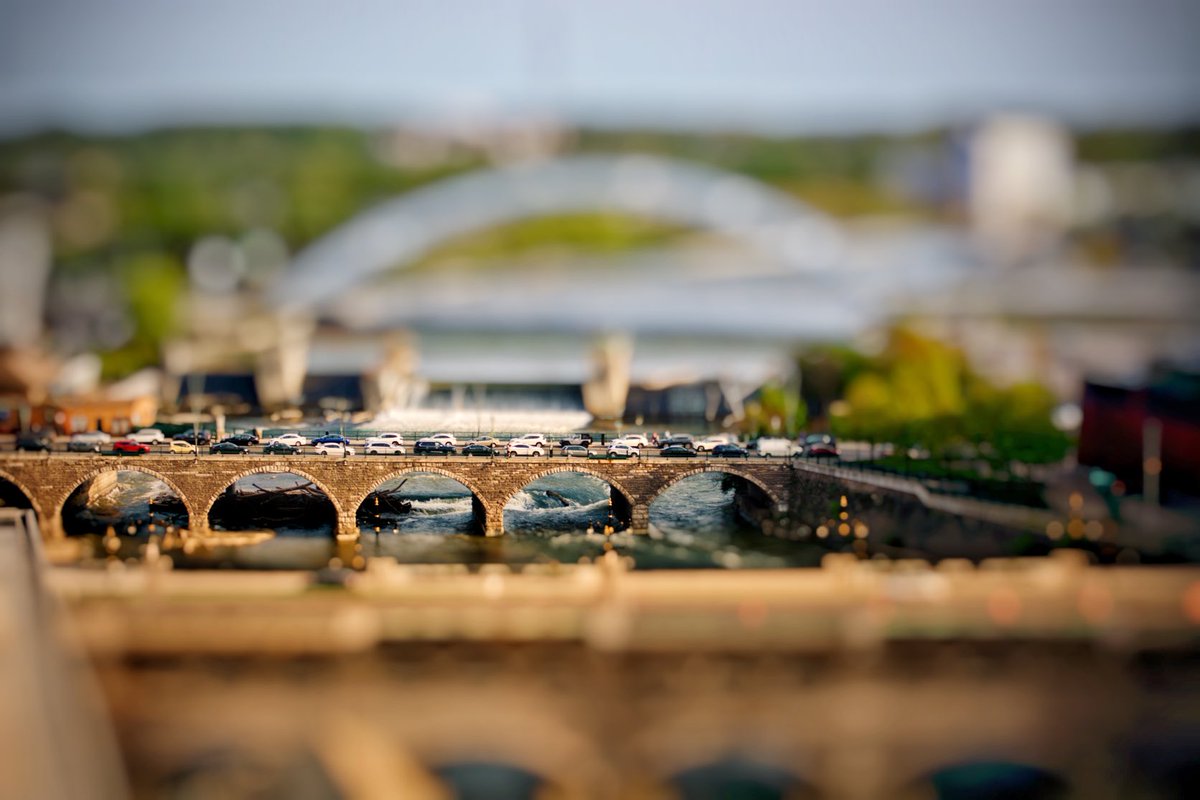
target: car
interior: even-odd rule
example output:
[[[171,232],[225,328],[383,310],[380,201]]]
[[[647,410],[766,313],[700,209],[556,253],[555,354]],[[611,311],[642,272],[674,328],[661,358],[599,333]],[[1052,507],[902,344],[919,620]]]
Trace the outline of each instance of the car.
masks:
[[[618,441],[608,446],[606,453],[608,458],[624,458],[637,457],[641,454],[636,447]]]
[[[52,439],[49,434],[39,433],[28,433],[20,435],[17,439],[16,444],[16,449],[24,451],[42,451],[49,452],[52,448]]]
[[[311,440],[311,444],[315,446],[323,444],[339,444],[345,446],[350,446],[350,439],[342,435],[327,433],[319,437],[315,437]]]
[[[696,457],[698,452],[690,447],[679,444],[673,444],[662,448],[658,454],[663,457]]]
[[[197,451],[195,445],[181,440],[173,440],[170,442],[169,451],[171,453],[186,454],[193,454]]]
[[[172,440],[179,440],[198,445],[210,444],[212,440],[212,432],[201,428],[198,432],[191,431],[187,431],[176,434]]]
[[[308,443],[306,439],[301,434],[293,432],[289,432],[273,437],[267,444],[281,443],[297,447],[301,447]]]
[[[560,445],[564,447],[571,445],[575,445],[587,447],[593,443],[595,437],[590,433],[572,433],[560,439]]]
[[[128,439],[122,439],[112,443],[112,450],[114,454],[123,455],[139,455],[150,452],[150,446],[145,444]]]
[[[645,435],[640,433],[627,433],[622,435],[617,439],[612,444],[621,443],[631,447],[638,448],[649,446],[649,441]]]
[[[513,440],[507,445],[507,456],[535,456],[540,457],[545,455],[545,451],[543,447],[521,440]]]
[[[465,445],[461,450],[462,456],[496,456],[496,449],[491,445],[476,441]]]
[[[259,443],[259,438],[251,432],[239,432],[225,437],[221,441],[230,442],[240,445],[245,446],[255,445]]]
[[[755,444],[755,449],[758,455],[765,457],[791,457],[799,455],[803,452],[803,448],[788,439],[777,437],[760,437]]]
[[[746,449],[734,444],[725,443],[715,445],[710,452],[713,457],[737,458],[748,458],[749,453]]]
[[[399,439],[373,439],[366,441],[363,447],[364,455],[403,455],[405,450]]]
[[[503,448],[506,443],[500,440],[490,436],[473,439],[467,445],[483,445],[494,449]]]
[[[438,433],[425,438],[431,439],[448,444],[455,448],[458,444],[456,437],[454,435],[447,433]]]
[[[67,450],[70,452],[92,452],[97,453],[101,452],[101,444],[99,441],[74,438],[67,443]]]
[[[338,456],[343,456],[354,455],[354,449],[347,444],[339,442],[322,442],[314,445],[315,452],[320,455],[327,456],[331,455]]]
[[[377,435],[369,438],[372,440],[385,441],[395,441],[400,444],[404,444],[403,436],[401,434],[393,432],[385,432],[377,434]]]
[[[804,455],[808,457],[828,457],[837,458],[839,455],[836,440],[831,434],[809,434],[804,441]]]
[[[272,440],[265,445],[262,452],[265,454],[282,455],[297,455],[300,451],[300,446],[294,443],[276,440]]]
[[[154,445],[164,442],[166,438],[162,431],[156,428],[142,428],[126,437],[130,440],[135,441],[143,444]]]
[[[244,454],[248,452],[248,447],[228,441],[223,441],[214,444],[209,447],[209,454]]]
[[[568,444],[561,447],[561,455],[565,457],[588,457],[589,451],[586,446],[577,444]]]
[[[413,447],[414,454],[424,454],[429,455],[433,454],[448,455],[453,455],[456,447],[452,444],[443,440],[430,437],[421,439],[416,442]]]
[[[548,445],[544,434],[536,433],[527,433],[510,440],[510,446],[514,443],[523,443],[531,446],[544,448]]]
[[[718,446],[725,444],[737,444],[731,434],[716,434],[704,438],[694,443],[694,449],[698,452],[712,451]]]
[[[94,431],[87,431],[75,433],[71,436],[72,441],[85,441],[103,444],[111,444],[112,438],[107,432],[96,430]]]
[[[665,448],[673,446],[683,446],[694,450],[694,437],[690,434],[675,434],[660,441],[659,448]]]

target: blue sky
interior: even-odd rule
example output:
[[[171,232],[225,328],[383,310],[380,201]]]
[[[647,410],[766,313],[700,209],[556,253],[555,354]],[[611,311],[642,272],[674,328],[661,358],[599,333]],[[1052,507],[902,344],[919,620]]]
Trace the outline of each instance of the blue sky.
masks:
[[[710,0],[543,0],[346,2],[219,0],[0,0],[0,131],[15,133],[52,125],[116,131],[194,123],[325,122],[360,124],[417,123],[540,116],[593,124],[813,131],[921,128],[1003,109],[1036,110],[1081,124],[1165,123],[1200,120],[1200,3],[1193,0],[918,0],[742,0],[733,3]]]

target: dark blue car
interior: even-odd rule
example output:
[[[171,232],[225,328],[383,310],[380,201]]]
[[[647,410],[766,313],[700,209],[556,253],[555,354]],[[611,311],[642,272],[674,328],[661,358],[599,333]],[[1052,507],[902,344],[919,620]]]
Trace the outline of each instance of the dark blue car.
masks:
[[[326,434],[319,437],[314,437],[312,440],[312,445],[336,443],[347,447],[350,443],[349,438],[336,434]]]

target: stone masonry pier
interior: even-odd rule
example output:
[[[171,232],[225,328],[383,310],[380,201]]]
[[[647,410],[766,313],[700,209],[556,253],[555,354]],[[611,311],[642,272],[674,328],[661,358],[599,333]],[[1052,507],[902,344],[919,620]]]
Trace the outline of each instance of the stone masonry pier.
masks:
[[[618,461],[523,458],[352,457],[347,459],[306,456],[279,457],[258,455],[202,456],[151,454],[138,457],[14,453],[0,456],[0,479],[18,487],[40,518],[46,537],[63,537],[62,510],[71,494],[90,479],[120,471],[140,471],[161,480],[186,506],[192,531],[207,531],[210,508],[228,487],[243,477],[265,473],[290,473],[310,481],[326,495],[336,510],[338,538],[358,536],[357,510],[371,492],[389,480],[416,473],[434,473],[457,480],[472,492],[478,530],[487,536],[504,533],[503,512],[509,500],[531,482],[550,474],[567,471],[592,475],[611,486],[614,515],[634,533],[648,530],[650,503],[674,483],[694,474],[713,472],[730,476],[743,501],[755,504],[766,513],[786,513],[792,500],[797,465],[781,460],[716,461],[651,459]]]

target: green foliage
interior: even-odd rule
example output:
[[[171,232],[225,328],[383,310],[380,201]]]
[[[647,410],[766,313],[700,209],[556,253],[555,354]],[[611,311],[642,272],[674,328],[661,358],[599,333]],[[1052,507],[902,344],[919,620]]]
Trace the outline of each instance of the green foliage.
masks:
[[[607,213],[593,213],[541,217],[522,220],[464,236],[443,245],[408,269],[441,269],[448,263],[478,267],[484,267],[508,260],[534,255],[552,250],[564,250],[574,253],[598,254],[615,253],[661,245],[680,236],[684,230],[678,226],[626,215]]]
[[[886,350],[866,369],[862,369],[846,384],[844,412],[831,417],[832,431],[842,438],[891,443],[905,451],[913,447],[927,449],[934,460],[966,454],[989,461],[998,468],[1007,469],[1011,463],[1053,463],[1065,457],[1072,443],[1068,437],[1050,422],[1055,399],[1043,386],[1026,383],[1000,389],[970,370],[959,350],[900,328],[891,332]]]
[[[161,343],[176,331],[178,323],[177,304],[181,296],[185,278],[183,266],[171,256],[157,251],[135,255],[120,262],[118,272],[128,304],[128,312],[134,327],[133,335],[129,342],[117,349],[101,353],[103,375],[107,378],[123,376],[142,367],[159,362]]]
[[[766,435],[794,437],[804,430],[807,423],[807,408],[796,388],[772,382],[761,388],[756,399],[746,403],[745,410],[744,430],[751,435]]]

